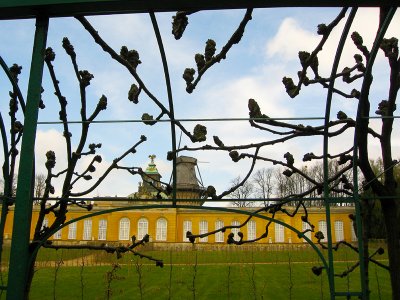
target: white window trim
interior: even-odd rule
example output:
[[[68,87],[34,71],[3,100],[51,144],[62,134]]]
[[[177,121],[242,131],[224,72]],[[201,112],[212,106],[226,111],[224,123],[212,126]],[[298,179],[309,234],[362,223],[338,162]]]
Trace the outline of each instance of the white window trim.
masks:
[[[83,237],[83,240],[91,240],[92,238],[92,220],[90,219],[84,219]]]
[[[324,239],[321,239],[321,242],[323,242],[327,241],[327,224],[325,220],[320,220],[318,223],[318,227],[319,231],[323,233],[324,237]]]
[[[167,241],[167,220],[164,218],[159,218],[156,223],[156,240],[159,241]]]
[[[99,220],[98,235],[98,240],[106,240],[107,236],[107,219],[101,219]]]
[[[62,229],[59,229],[58,231],[54,233],[53,238],[54,239],[56,239],[57,240],[62,238]]]
[[[186,236],[186,234],[188,231],[192,232],[192,221],[190,220],[184,220],[183,223],[183,241],[185,242],[189,242],[189,240]]]
[[[148,235],[148,228],[149,228],[148,224],[148,220],[145,218],[140,218],[138,221],[138,237],[137,235],[138,240],[142,240],[147,233]]]
[[[235,241],[239,241],[240,240],[240,236],[239,238],[238,234],[240,230],[239,228],[231,228],[231,233],[235,234],[234,235],[234,237],[233,237]],[[234,226],[240,226],[240,222],[238,221],[232,221],[231,225]]]
[[[199,223],[199,234],[203,234],[208,232],[208,221],[206,220],[201,220]],[[200,237],[199,242],[208,242],[208,236],[202,238],[201,239]]]
[[[336,242],[343,241],[344,239],[344,226],[343,221],[339,220],[334,221],[335,235]]]
[[[119,240],[129,240],[130,238],[130,222],[129,218],[125,217],[124,217],[120,219],[119,224]]]
[[[256,221],[252,220],[251,220],[247,223],[247,238],[248,240],[252,240],[256,239]]]
[[[284,243],[285,241],[285,230],[284,232],[285,227],[282,225],[278,223],[275,223],[275,242],[278,243]]]
[[[215,242],[220,243],[224,242],[224,232],[220,232],[222,231],[215,233]],[[223,227],[224,227],[224,222],[221,220],[217,220],[215,223],[215,230],[217,230]]]
[[[68,239],[72,239],[74,240],[76,239],[77,227],[77,222],[72,222],[74,223],[69,224],[68,229]]]

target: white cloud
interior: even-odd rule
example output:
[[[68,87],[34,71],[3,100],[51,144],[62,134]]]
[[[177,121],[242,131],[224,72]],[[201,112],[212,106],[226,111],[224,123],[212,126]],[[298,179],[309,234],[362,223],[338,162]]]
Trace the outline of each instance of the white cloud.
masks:
[[[297,59],[297,55],[300,48],[301,49],[307,51],[312,51],[314,46],[318,43],[318,36],[313,33],[301,28],[299,24],[295,19],[291,18],[285,18],[282,22],[276,34],[273,38],[269,40],[266,46],[266,53],[268,58],[278,57],[284,61],[288,62]]]
[[[55,152],[56,158],[56,166],[53,171],[53,173],[57,173],[65,169],[67,166],[65,142],[61,132],[54,129],[48,130],[38,130],[36,140],[36,145],[35,149],[36,155],[36,174],[47,174],[45,166],[47,151],[51,150]],[[124,197],[137,190],[137,183],[140,179],[139,176],[132,177],[127,171],[113,170],[109,175],[94,191],[86,196],[94,196],[98,195],[103,196],[114,196],[116,195]],[[111,161],[107,160],[100,149],[98,152],[103,158],[102,163],[95,163],[96,172],[92,173],[93,179],[89,181],[79,180],[74,186],[73,192],[75,193],[84,191],[91,187],[95,182],[107,169],[111,165]],[[76,168],[77,172],[83,172],[94,156],[84,156],[79,162]],[[55,178],[51,181],[55,188],[56,196],[60,195],[61,190],[64,178],[64,176],[60,176],[59,178]],[[164,171],[164,167],[160,168]]]

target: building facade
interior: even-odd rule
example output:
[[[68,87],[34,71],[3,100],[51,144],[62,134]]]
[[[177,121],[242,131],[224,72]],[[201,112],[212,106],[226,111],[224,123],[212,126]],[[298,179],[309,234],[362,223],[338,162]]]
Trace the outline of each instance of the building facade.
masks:
[[[154,162],[154,156],[150,156],[151,161],[144,172],[138,191],[130,195],[128,201],[115,201],[111,198],[106,201],[94,201],[93,208],[90,212],[78,207],[70,206],[66,222],[91,214],[95,215],[69,224],[54,234],[50,239],[54,241],[77,243],[97,242],[118,243],[130,243],[133,235],[138,239],[142,239],[145,234],[149,234],[151,243],[189,243],[185,233],[189,231],[195,234],[200,234],[216,230],[225,226],[237,226],[243,224],[248,219],[248,214],[241,214],[231,211],[221,211],[202,207],[204,188],[199,184],[195,173],[196,159],[187,157],[179,157],[177,161],[177,199],[183,199],[177,202],[181,207],[166,207],[150,208],[154,204],[171,204],[170,197],[159,189],[161,176],[158,171]],[[255,216],[241,228],[234,228],[202,238],[196,239],[196,243],[226,243],[229,233],[234,232],[235,239],[239,239],[238,232],[242,232],[244,240],[252,240],[262,235],[265,231],[268,220]],[[331,221],[332,237],[334,242],[345,240],[349,242],[356,241],[353,224],[349,217],[355,210],[351,207],[331,207]],[[278,223],[272,222],[268,229],[268,236],[256,242],[259,243],[305,243],[304,239],[300,237],[293,231]],[[321,231],[327,237],[327,227],[325,209],[318,207],[307,208],[309,222],[314,225],[314,232]],[[287,224],[299,231],[303,231],[310,228],[309,224],[301,221],[301,214],[291,217],[284,213],[279,212],[275,214],[275,219]],[[13,221],[13,212],[11,208],[5,229],[5,239],[11,239]],[[34,206],[31,224],[36,224],[38,216],[38,207]],[[50,213],[46,218],[43,226],[53,223],[54,217]],[[250,213],[258,208],[240,208],[243,212]],[[316,242],[313,232],[307,232],[306,236]],[[259,216],[272,216],[265,212]],[[191,202],[186,199],[195,199],[199,201]],[[288,213],[295,208],[287,207]],[[31,237],[35,226],[32,225]],[[111,212],[104,213],[111,208]]]

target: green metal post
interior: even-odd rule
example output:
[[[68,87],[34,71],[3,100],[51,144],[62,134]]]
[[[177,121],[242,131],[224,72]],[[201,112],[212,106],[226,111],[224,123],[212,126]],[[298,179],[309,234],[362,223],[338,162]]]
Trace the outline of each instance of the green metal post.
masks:
[[[357,11],[357,8],[353,8],[351,11],[344,28],[339,42],[332,67],[331,74],[332,79],[329,83],[326,105],[324,129],[323,151],[324,155],[323,157],[324,189],[324,198],[326,213],[325,211],[327,229],[328,251],[329,268],[327,272],[329,282],[330,294],[330,298],[334,300],[336,292],[335,290],[334,269],[334,264],[332,236],[331,228],[332,229],[330,210],[331,199],[329,193],[329,187],[328,183],[329,177],[328,163],[329,145],[329,125],[333,91],[335,80],[335,75],[336,75],[342,53],[348,34]]]
[[[46,45],[49,18],[36,18],[36,29],[33,48],[30,75],[27,96],[27,103],[24,124],[24,132],[22,140],[17,191],[16,198],[12,239],[10,262],[10,268],[7,293],[7,299],[14,300],[24,299],[27,282],[27,276],[29,268],[29,244],[32,209],[32,179],[34,167],[34,150],[39,106],[44,63],[44,52]]]

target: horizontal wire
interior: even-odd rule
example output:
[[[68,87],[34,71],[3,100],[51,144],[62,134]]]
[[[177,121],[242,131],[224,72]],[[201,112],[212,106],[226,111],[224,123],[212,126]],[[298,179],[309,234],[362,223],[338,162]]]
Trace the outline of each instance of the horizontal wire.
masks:
[[[149,121],[159,122],[208,122],[241,121],[262,121],[267,120],[273,121],[277,121],[308,120],[324,120],[324,117],[311,117],[275,118],[270,117],[266,118],[204,118],[182,119],[170,119],[152,120]],[[134,119],[124,119],[122,120],[105,120],[83,121],[69,121],[65,122],[61,121],[40,121],[36,123],[39,125],[64,124],[64,123],[71,124],[76,124],[89,123],[93,124],[122,123],[144,123],[150,120]],[[390,117],[386,116],[381,117],[377,117],[361,117],[364,119],[389,119],[387,118],[395,119],[400,118],[400,116],[394,116]]]

